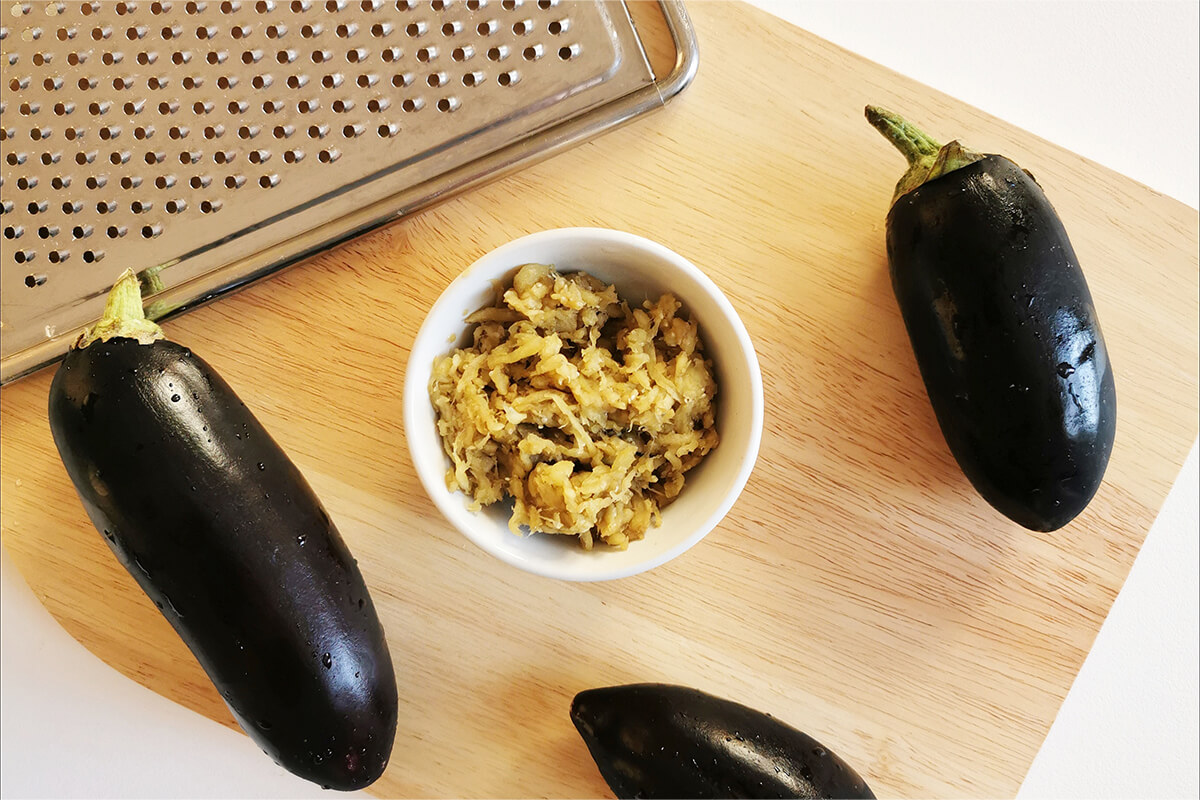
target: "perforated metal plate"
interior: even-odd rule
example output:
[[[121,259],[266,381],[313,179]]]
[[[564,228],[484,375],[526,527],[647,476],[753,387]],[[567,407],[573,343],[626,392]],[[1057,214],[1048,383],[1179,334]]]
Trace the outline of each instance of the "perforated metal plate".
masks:
[[[680,57],[668,80],[656,82],[624,3],[578,0],[483,0],[416,2],[412,0],[209,0],[130,2],[4,2],[0,33],[0,144],[3,154],[0,200],[3,381],[9,380],[61,355],[79,330],[99,317],[107,289],[125,267],[140,271],[153,316],[172,313],[236,287],[336,242],[655,107],[685,86],[696,68],[694,40],[685,14],[677,4],[663,5]]]

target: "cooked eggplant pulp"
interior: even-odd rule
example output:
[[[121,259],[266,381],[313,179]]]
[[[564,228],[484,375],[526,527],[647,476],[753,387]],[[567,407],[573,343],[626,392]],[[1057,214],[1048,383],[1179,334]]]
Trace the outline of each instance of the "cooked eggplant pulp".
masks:
[[[1087,506],[1101,484],[1115,436],[1116,398],[1112,371],[1089,289],[1064,227],[1040,187],[1026,171],[1002,156],[987,154],[914,187],[901,186],[887,219],[887,250],[893,286],[927,392],[951,452],[977,491],[1000,512],[1030,530],[1051,531],[1068,523]]]
[[[328,787],[347,790],[367,786],[382,773],[390,754],[397,718],[397,689],[384,634],[360,572],[329,517],[302,475],[231,389],[201,358],[165,339],[147,344],[119,336],[70,351],[55,377],[50,392],[50,422],[56,445],[89,516],[119,559],[191,649],[247,733],[278,763],[301,777]]]
[[[589,690],[577,694],[570,715],[609,787],[622,798],[874,798],[869,787],[845,762],[805,734],[751,708],[688,688],[657,684],[638,684]]]

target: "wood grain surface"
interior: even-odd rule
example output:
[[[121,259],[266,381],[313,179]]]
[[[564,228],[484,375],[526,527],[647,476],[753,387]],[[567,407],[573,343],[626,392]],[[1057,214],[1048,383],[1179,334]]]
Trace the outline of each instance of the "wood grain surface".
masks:
[[[880,796],[1006,796],[1017,790],[1197,433],[1197,212],[1116,174],[739,3],[691,3],[701,46],[700,75],[671,107],[515,175],[428,210],[167,324],[167,334],[207,358],[239,392],[312,481],[360,564],[384,621],[401,686],[400,725],[390,769],[371,791],[390,796],[605,796],[609,793],[567,717],[570,698],[583,688],[641,680],[685,683],[770,712],[814,736],[856,766]],[[767,403],[762,455],[740,501],[708,539],[675,561],[642,576],[605,584],[571,585],[530,576],[490,559],[447,526],[424,495],[408,458],[401,421],[402,366],[425,311],[456,273],[489,249],[528,232],[573,224],[607,226],[654,238],[696,262],[725,291],[745,322],[761,359]],[[974,493],[947,450],[924,392],[887,277],[883,221],[903,160],[862,118],[868,101],[898,110],[939,136],[1007,155],[1034,172],[1061,214],[1089,279],[1116,373],[1120,409],[1117,438],[1105,484],[1083,516],[1056,534],[1032,534],[1004,520]],[[194,659],[91,528],[55,452],[45,419],[51,368],[2,389],[2,542],[45,605],[73,636],[115,668],[159,693],[232,727],[233,720]]]

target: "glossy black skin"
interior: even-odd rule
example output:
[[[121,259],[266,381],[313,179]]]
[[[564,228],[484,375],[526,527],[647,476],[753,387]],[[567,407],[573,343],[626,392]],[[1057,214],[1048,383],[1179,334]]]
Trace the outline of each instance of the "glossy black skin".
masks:
[[[587,690],[576,695],[570,715],[609,786],[619,798],[874,798],[867,784],[842,760],[807,735],[751,708],[689,688],[660,684],[639,684]]]
[[[1026,528],[1047,532],[1064,526],[1083,510],[1100,486],[1115,437],[1116,397],[1111,368],[1090,292],[1061,221],[1033,177],[1004,157],[991,155],[923,185],[897,199],[887,219],[887,247],[893,286],[930,399],[949,448],[976,490],[1000,512]]]
[[[397,719],[397,690],[391,659],[375,609],[356,563],[306,480],[227,384],[205,362],[181,346],[162,340],[146,346],[131,339],[114,339],[69,352],[55,377],[50,392],[50,422],[56,445],[87,512],[115,554],[189,646],[245,730],[276,761],[295,774],[326,787],[348,790],[367,786],[381,774],[390,756]]]

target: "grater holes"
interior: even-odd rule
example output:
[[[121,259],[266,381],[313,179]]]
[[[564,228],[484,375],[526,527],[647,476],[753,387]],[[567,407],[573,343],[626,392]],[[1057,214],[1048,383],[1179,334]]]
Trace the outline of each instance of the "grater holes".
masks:
[[[331,12],[340,12],[345,6],[344,0],[328,0],[325,4],[326,11]]]
[[[120,134],[120,128],[117,126],[104,126],[99,131],[99,136],[102,140],[109,141],[118,138]]]
[[[72,180],[70,176],[55,176],[51,182],[51,186],[56,190],[61,190],[70,186]]]
[[[21,104],[19,107],[19,112],[24,116],[29,116],[37,114],[40,110],[40,104],[27,102]]]
[[[313,38],[317,36],[322,32],[323,28],[319,23],[310,23],[302,26],[300,30],[301,36],[304,38]]]
[[[166,157],[166,153],[155,151],[148,151],[144,156],[144,160],[147,165],[154,165],[162,163]]]
[[[511,70],[502,73],[497,77],[497,81],[500,86],[507,87],[517,84],[521,78],[520,72],[516,70]]]
[[[475,87],[483,84],[485,80],[485,73],[478,71],[465,74],[462,78],[463,85],[467,87]]]
[[[189,186],[193,189],[200,189],[207,188],[211,183],[211,177],[204,175],[194,175],[189,180]],[[170,182],[171,183],[159,188],[167,188],[175,183],[173,177]]]
[[[373,98],[367,102],[367,109],[372,113],[378,113],[387,109],[390,105],[390,101],[386,98]]]
[[[415,6],[414,0],[396,0],[395,6],[398,11],[407,11],[412,10]]]
[[[538,7],[543,10],[548,10],[558,5],[558,0],[538,0]]]
[[[225,51],[210,51],[206,56],[206,61],[211,65],[218,65],[224,63],[228,57],[228,53]]]
[[[343,23],[338,25],[335,30],[335,34],[340,38],[348,38],[352,36],[357,32],[358,27],[357,23]]]
[[[385,23],[374,23],[370,29],[371,36],[378,38],[384,38],[391,34],[393,27],[391,23],[383,22]]]
[[[203,84],[203,77],[196,77],[189,75],[182,80],[182,85],[185,90],[193,90],[202,86]]]
[[[529,19],[517,21],[512,27],[513,33],[519,36],[527,35],[533,31],[534,27],[533,21]]]
[[[377,133],[380,138],[389,138],[395,136],[399,131],[399,127],[393,123],[385,123],[378,126]]]
[[[356,84],[361,88],[369,88],[375,85],[379,79],[378,75],[367,73],[359,75],[356,79]]]
[[[451,54],[452,59],[457,62],[463,62],[469,60],[474,54],[474,48],[470,45],[465,45],[454,48]]]
[[[196,101],[192,106],[193,113],[198,116],[209,114],[213,109],[213,103],[206,101]]]
[[[149,239],[158,237],[162,232],[162,226],[159,224],[150,224],[142,227],[141,234],[143,238]]]
[[[266,162],[270,159],[271,155],[270,151],[262,150],[254,150],[249,153],[248,160],[253,164],[261,164]]]
[[[346,59],[349,63],[356,64],[364,62],[368,57],[368,51],[364,48],[356,48],[348,51],[346,55]]]
[[[447,113],[455,111],[459,108],[461,104],[458,98],[452,96],[439,99],[437,104],[437,108],[440,112]]]
[[[401,105],[402,110],[408,113],[412,113],[420,110],[424,106],[424,102],[423,98],[418,97],[414,98],[406,98]]]
[[[37,233],[39,237],[44,240],[52,238],[58,235],[60,229],[56,226],[50,226],[44,225],[39,227]]]
[[[277,51],[276,58],[277,62],[281,64],[287,64],[296,60],[297,54],[294,50],[288,49]]]
[[[243,51],[241,58],[242,63],[248,65],[256,63],[262,59],[263,53],[261,50],[255,49]]]
[[[126,38],[130,41],[136,41],[144,38],[148,31],[144,26],[132,26],[126,29]]]
[[[151,13],[155,15],[160,15],[170,11],[172,4],[169,2],[153,2],[150,6]]]
[[[33,201],[28,203],[26,209],[29,214],[34,215],[41,213],[45,213],[48,209],[48,203],[45,201]]]
[[[331,51],[319,49],[313,51],[311,55],[311,59],[314,64],[321,64],[327,62],[331,57]]]
[[[134,85],[132,78],[122,77],[113,78],[112,84],[114,88],[119,91],[129,89]]]
[[[408,24],[405,28],[405,33],[410,37],[416,38],[425,34],[427,30],[427,24],[423,21],[416,21]]]
[[[290,164],[294,164],[302,160],[304,157],[303,151],[297,150],[288,150],[284,152],[282,157],[285,163]]]
[[[291,11],[294,13],[302,13],[308,10],[310,3],[305,0],[293,0],[290,5]]]
[[[524,59],[527,61],[535,61],[539,59],[544,55],[544,47],[539,43],[534,45],[528,46],[524,49],[522,54]]]
[[[35,259],[36,255],[33,251],[18,250],[14,255],[14,260],[19,264],[29,263]]]
[[[182,151],[179,156],[179,160],[181,164],[185,165],[198,163],[202,159],[202,154],[198,151]]]
[[[235,190],[242,187],[245,183],[246,179],[244,175],[230,175],[225,178],[224,184],[227,189]]]
[[[468,10],[474,12],[482,9],[486,4],[486,0],[467,0],[466,7]]]
[[[168,136],[173,140],[179,140],[187,137],[190,132],[187,127],[179,126],[171,126],[168,131]]]
[[[337,99],[332,105],[332,110],[336,113],[346,113],[352,110],[354,107],[353,101],[349,100]]]
[[[115,201],[100,201],[96,203],[96,208],[97,212],[103,215],[116,211],[117,205]]]
[[[116,13],[122,16],[129,14],[136,10],[136,3],[130,2],[118,2],[115,7]]]
[[[61,77],[49,77],[43,80],[43,87],[45,91],[58,91],[63,85],[63,81]]]
[[[220,13],[228,15],[236,12],[241,8],[241,3],[236,0],[226,0],[220,4]]]
[[[483,36],[489,36],[495,34],[499,29],[499,24],[498,20],[492,19],[479,23],[476,29],[478,35]]]
[[[256,126],[248,126],[244,125],[238,128],[238,137],[245,140],[252,139],[258,135],[260,129]]]
[[[123,189],[130,190],[139,187],[142,183],[142,178],[139,176],[123,176],[120,183]]]
[[[214,162],[219,165],[223,165],[231,163],[236,159],[236,151],[217,151],[213,156]]]
[[[558,55],[561,60],[568,61],[578,57],[581,51],[581,46],[577,43],[559,48]]]
[[[518,0],[502,0],[501,5],[504,10],[509,11],[513,11],[517,9],[521,4]]]
[[[448,37],[456,35],[462,31],[463,27],[462,23],[456,20],[446,22],[442,25],[441,30],[442,35]]]
[[[158,56],[157,53],[146,51],[141,51],[136,55],[136,60],[139,65],[146,66],[152,64],[157,61]]]
[[[487,52],[488,59],[494,62],[498,62],[507,58],[510,51],[507,45],[492,46]]]
[[[42,164],[46,166],[50,166],[61,161],[61,153],[55,152],[53,153],[47,152],[42,154],[41,159]]]
[[[327,164],[332,163],[340,157],[340,152],[334,148],[322,149],[318,154],[318,160],[322,163]]]
[[[328,127],[324,125],[311,125],[307,130],[307,134],[310,138],[317,139],[322,139],[328,134]]]
[[[222,137],[225,130],[223,125],[216,125],[214,126],[208,126],[203,129],[203,138],[210,140]]]
[[[359,124],[348,124],[342,127],[342,133],[343,137],[348,139],[355,138],[361,135],[363,131],[363,126]]]
[[[290,125],[278,125],[273,130],[273,136],[277,139],[283,139],[290,138],[294,132],[294,127]]]
[[[52,250],[48,256],[48,260],[52,263],[57,264],[66,261],[69,257],[69,251],[63,250]],[[39,276],[31,276],[35,278],[35,286],[45,282],[46,277],[44,274]],[[40,277],[40,283],[37,281]],[[27,276],[27,281],[30,276]]]
[[[85,165],[93,162],[97,154],[94,150],[91,152],[80,152],[76,154],[75,160],[78,165]],[[9,163],[12,164],[21,163],[14,160],[14,154],[9,154]]]
[[[106,230],[106,235],[111,239],[116,239],[124,237],[127,233],[127,228],[124,226],[111,225]]]
[[[162,190],[170,188],[176,184],[176,178],[172,175],[159,175],[155,180],[155,185],[157,189]]]
[[[287,86],[292,89],[297,89],[301,88],[308,83],[308,76],[304,75],[290,75],[286,82]]]
[[[280,178],[278,174],[268,174],[260,177],[259,182],[260,187],[266,189],[272,188],[278,185],[280,181]]]
[[[232,115],[239,115],[245,112],[248,108],[248,104],[244,101],[230,101],[227,107],[228,113]]]
[[[172,214],[173,215],[181,213],[186,209],[187,205],[186,201],[181,199],[174,199],[166,202],[164,208],[168,214]]]
[[[134,137],[138,140],[145,140],[153,136],[154,130],[153,126],[139,126],[134,129]]]
[[[428,86],[435,88],[442,86],[448,82],[448,75],[444,72],[436,72],[429,75],[426,80]]]
[[[77,87],[81,90],[87,91],[96,88],[97,82],[94,78],[82,77],[77,81]],[[16,92],[18,82],[15,80],[10,83],[10,89]]]
[[[200,2],[195,2],[194,0],[186,3],[184,7],[185,13],[192,15],[198,14],[204,11],[208,3]]]
[[[365,12],[373,12],[379,8],[382,3],[377,0],[360,0],[360,9]]]
[[[252,33],[252,29],[248,26],[239,26],[241,25],[231,28],[230,35],[236,40],[240,40],[246,38]]]
[[[24,282],[27,287],[32,288],[45,284],[47,280],[47,276],[44,274],[30,274],[25,277]]]
[[[9,165],[15,166],[24,164],[27,159],[27,154],[10,152],[6,155],[6,160]]]
[[[100,26],[92,29],[91,34],[91,38],[95,41],[101,41],[110,38],[112,32],[111,28]]]
[[[397,47],[390,47],[382,50],[381,55],[382,60],[386,63],[394,63],[400,60],[403,54],[401,49]]]
[[[273,78],[268,73],[263,75],[256,75],[252,80],[252,86],[256,89],[263,89],[268,87],[273,83]]]
[[[439,50],[434,46],[428,46],[422,48],[417,51],[416,56],[417,60],[422,63],[429,63],[437,59]]]
[[[179,107],[179,103],[172,101],[162,101],[158,106],[158,110],[161,115],[165,116],[173,114],[177,112]]]
[[[265,14],[274,10],[275,4],[272,0],[258,0],[255,5],[255,11],[259,14]]]
[[[17,188],[21,190],[27,190],[36,187],[38,182],[36,177],[32,178],[28,178],[23,176],[17,180]]]
[[[138,101],[129,101],[124,104],[123,109],[126,115],[131,117],[141,113],[146,102],[140,100]]]
[[[239,79],[235,76],[223,76],[218,76],[217,83],[218,88],[224,90],[228,90],[237,85]]]
[[[190,51],[177,51],[172,53],[171,60],[173,64],[180,66],[190,62],[192,56]]]
[[[19,226],[6,226],[4,229],[3,234],[6,239],[13,240],[20,237],[23,233],[23,229]]]
[[[402,88],[410,86],[414,82],[414,77],[412,73],[395,74],[391,79],[392,86],[398,88]]]
[[[93,231],[92,225],[78,225],[72,228],[72,238],[76,240],[84,239],[90,237]]]
[[[107,184],[107,176],[103,175],[98,175],[94,176],[89,176],[85,181],[86,187],[90,190],[96,190],[103,187]]]
[[[344,77],[341,73],[331,73],[326,75],[322,79],[322,86],[328,89],[337,88],[343,83]]]
[[[64,214],[72,214],[82,212],[83,204],[79,201],[67,201],[62,204],[61,209]]]
[[[280,24],[275,24],[268,26],[265,30],[265,35],[270,39],[277,39],[286,34],[287,26]]]
[[[131,157],[131,153],[128,151],[114,151],[110,156],[109,161],[113,166],[127,164]]]
[[[297,105],[297,110],[303,114],[308,114],[316,111],[319,107],[319,101],[315,99],[310,100],[302,100]]]
[[[104,258],[104,251],[100,250],[85,250],[82,255],[82,258],[85,263],[96,263]]]

